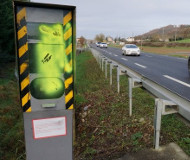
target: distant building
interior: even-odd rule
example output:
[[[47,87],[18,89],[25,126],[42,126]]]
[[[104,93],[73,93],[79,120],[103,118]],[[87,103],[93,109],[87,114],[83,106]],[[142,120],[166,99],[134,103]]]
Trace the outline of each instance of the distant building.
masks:
[[[113,43],[113,41],[114,41],[112,37],[108,36],[110,37],[107,37],[107,42],[109,43]]]
[[[136,39],[138,40],[134,40],[139,43],[144,40]]]
[[[169,42],[169,39],[167,38],[164,39],[160,38],[159,37],[159,41],[164,42]]]
[[[81,38],[76,38],[76,42],[78,43],[80,39]]]
[[[121,42],[118,44],[122,45],[125,45],[125,42]]]
[[[135,41],[134,37],[129,37],[125,39],[127,40],[125,41],[130,42],[134,42]]]

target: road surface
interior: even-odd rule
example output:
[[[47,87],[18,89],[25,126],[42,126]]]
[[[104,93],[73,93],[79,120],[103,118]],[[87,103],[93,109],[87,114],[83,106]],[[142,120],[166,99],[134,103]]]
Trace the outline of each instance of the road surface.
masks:
[[[107,47],[109,48],[98,48],[94,43],[91,47],[97,50],[104,55],[110,59],[111,59],[121,64],[130,68],[145,77],[155,82],[165,88],[166,88],[174,93],[187,100],[190,101],[190,77],[188,72],[188,68],[187,66],[188,60],[183,58],[173,57],[165,55],[161,55],[148,53],[141,52],[141,56],[126,56],[122,55],[122,53],[121,49],[117,48]]]

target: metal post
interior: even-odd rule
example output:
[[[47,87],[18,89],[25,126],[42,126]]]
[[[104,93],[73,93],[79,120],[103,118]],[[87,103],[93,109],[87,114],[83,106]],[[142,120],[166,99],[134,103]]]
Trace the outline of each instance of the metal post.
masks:
[[[132,78],[128,78],[128,82],[129,86],[128,84],[129,90],[129,116],[132,116],[132,93],[133,83]]]
[[[101,56],[99,54],[99,63],[101,69]]]
[[[100,57],[98,54],[98,63],[101,68],[101,64]]]
[[[171,114],[178,113],[179,110],[178,105],[173,102],[169,100],[159,99],[155,99],[155,103],[154,120],[154,141],[155,149],[159,149],[159,141],[160,137],[161,123],[161,117],[162,115],[166,115]]]
[[[104,60],[102,57],[102,72],[103,70],[104,66],[103,68]]]
[[[160,134],[161,123],[162,109],[162,105],[163,107],[162,102],[160,99],[155,99],[155,107],[154,122],[154,141],[155,149],[159,149],[159,144]]]
[[[120,69],[121,68],[117,67],[117,90],[119,94],[120,92]]]
[[[107,78],[107,60],[105,60],[105,78]]]
[[[111,63],[110,65],[110,85],[112,85],[112,71],[113,67]]]

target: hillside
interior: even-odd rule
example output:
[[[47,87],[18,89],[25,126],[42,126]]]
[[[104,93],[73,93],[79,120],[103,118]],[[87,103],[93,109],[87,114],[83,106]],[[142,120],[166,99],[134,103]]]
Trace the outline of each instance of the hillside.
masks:
[[[151,41],[171,41],[180,40],[190,38],[190,25],[178,25],[180,26],[173,25],[169,25],[164,27],[163,27],[152,30],[146,33],[135,37],[137,39],[147,39]]]

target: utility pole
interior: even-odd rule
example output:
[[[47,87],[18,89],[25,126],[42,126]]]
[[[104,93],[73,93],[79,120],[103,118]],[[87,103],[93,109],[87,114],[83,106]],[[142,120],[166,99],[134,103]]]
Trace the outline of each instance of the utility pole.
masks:
[[[141,51],[142,49],[142,38],[144,37],[141,37]]]
[[[175,43],[176,41],[176,37],[177,27],[178,26],[174,25],[175,29]]]

